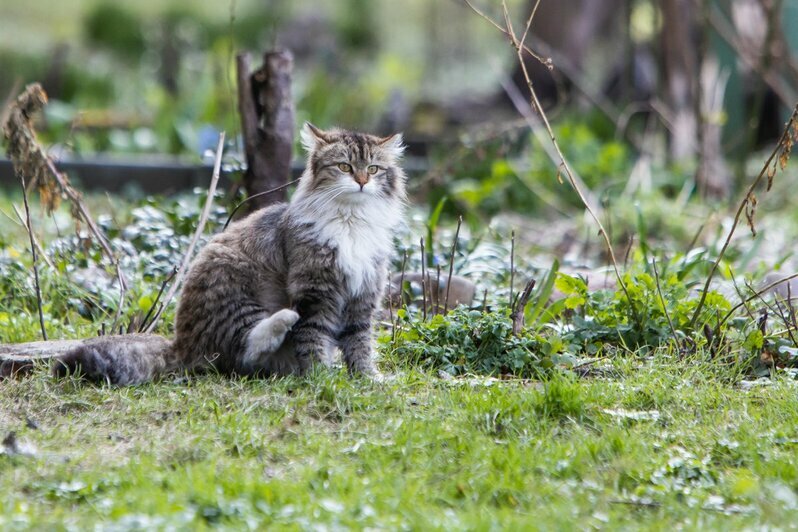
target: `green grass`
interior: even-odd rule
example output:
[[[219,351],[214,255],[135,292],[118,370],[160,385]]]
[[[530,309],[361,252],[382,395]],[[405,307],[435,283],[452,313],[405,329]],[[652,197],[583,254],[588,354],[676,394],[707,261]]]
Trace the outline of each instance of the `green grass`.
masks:
[[[683,360],[662,347],[646,357],[619,347],[598,350],[610,359],[592,363],[578,350],[573,363],[595,365],[593,377],[581,378],[566,370],[549,368],[543,380],[503,380],[472,376],[440,378],[436,369],[421,371],[419,362],[401,350],[408,323],[395,345],[383,337],[381,366],[396,378],[383,384],[348,377],[342,370],[319,371],[306,377],[271,380],[234,380],[214,375],[175,379],[138,387],[99,387],[71,380],[54,381],[43,367],[24,379],[0,381],[0,440],[15,432],[18,445],[0,445],[0,530],[39,529],[365,528],[452,529],[693,529],[790,528],[798,511],[798,384],[786,371],[774,370],[774,376],[750,386],[749,355],[713,359],[702,350]],[[158,290],[161,277],[144,275],[161,250],[179,250],[199,202],[194,198],[158,204],[166,219],[133,217],[132,205],[120,202],[113,228],[140,231],[138,247],[130,262],[131,292],[122,322],[151,305],[140,302]],[[0,342],[37,340],[39,333],[25,232],[6,215],[0,217],[0,266]],[[54,339],[93,336],[103,321],[110,322],[117,295],[113,288],[90,294],[57,269],[41,266],[47,328]],[[96,259],[77,250],[64,256],[50,252],[51,259],[73,277]],[[52,246],[58,233],[43,215],[36,218],[44,246]],[[96,213],[108,212],[108,199],[89,197]],[[170,334],[172,306],[159,327]],[[0,213],[10,213],[9,198],[0,198]],[[506,298],[494,277],[495,300]],[[429,355],[436,345],[415,347]]]
[[[676,526],[717,529],[793,525],[797,509],[798,465],[796,461],[798,395],[795,382],[781,377],[749,389],[731,383],[706,363],[679,362],[660,355],[649,361],[616,360],[614,379],[582,379],[556,374],[546,382],[493,380],[482,378],[445,379],[403,368],[393,381],[381,384],[348,377],[343,371],[321,371],[302,379],[236,381],[213,375],[128,388],[99,387],[51,379],[43,369],[26,378],[0,384],[0,428],[35,448],[34,456],[0,454],[0,528],[158,527],[303,528],[379,527],[426,529],[469,529],[668,528]]]

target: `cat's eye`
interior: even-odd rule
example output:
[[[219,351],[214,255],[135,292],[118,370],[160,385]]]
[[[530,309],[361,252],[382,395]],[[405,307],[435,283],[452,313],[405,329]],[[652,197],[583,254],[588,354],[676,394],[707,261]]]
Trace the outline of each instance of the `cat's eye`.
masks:
[[[338,163],[337,167],[343,172],[348,173],[352,172],[352,167],[350,164],[346,163]]]
[[[371,165],[369,166],[368,166],[367,170],[369,174],[373,175],[377,173],[379,169],[379,167],[375,165]]]

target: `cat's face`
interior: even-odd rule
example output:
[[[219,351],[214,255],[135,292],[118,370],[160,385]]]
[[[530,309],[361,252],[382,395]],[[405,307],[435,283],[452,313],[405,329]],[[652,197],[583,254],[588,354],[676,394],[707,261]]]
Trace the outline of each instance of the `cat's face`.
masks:
[[[372,199],[401,199],[405,196],[404,185],[405,177],[398,163],[404,149],[401,135],[397,134],[387,137],[380,137],[338,129],[322,131],[307,122],[300,133],[304,147],[308,150],[308,170],[303,178],[305,188],[310,192],[330,194],[342,201],[354,202],[365,201]]]

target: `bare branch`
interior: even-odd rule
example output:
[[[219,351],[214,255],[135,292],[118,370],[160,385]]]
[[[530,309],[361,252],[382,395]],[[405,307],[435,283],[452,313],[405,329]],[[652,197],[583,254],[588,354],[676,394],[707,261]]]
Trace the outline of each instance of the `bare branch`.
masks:
[[[445,315],[448,311],[450,288],[453,273],[454,261],[458,242],[461,225],[463,220],[462,216],[459,216],[456,230],[451,250],[448,276],[446,286],[446,290],[444,306],[444,313]]]
[[[738,208],[732,225],[721,249],[708,275],[699,300],[690,322],[690,326],[694,327],[703,308],[711,282],[728,247],[739,223],[742,215],[752,200],[754,191],[766,175],[768,176],[769,184],[773,174],[768,174],[769,170],[777,155],[784,154],[783,148],[791,140],[798,116],[798,103],[794,109],[775,148],[764,164],[761,171],[749,187]],[[782,162],[781,157],[778,163],[785,165],[786,161]]]
[[[34,275],[35,287],[37,302],[37,307],[41,333],[44,341],[48,340],[46,329],[44,323],[41,291],[38,271],[37,252],[37,248],[31,224],[30,210],[28,201],[26,184],[24,174],[20,173],[18,176],[21,182],[26,219],[25,223],[28,233],[31,247],[32,261],[32,266]]]
[[[609,237],[594,208],[592,208],[583,190],[575,180],[574,175],[561,150],[546,115],[541,106],[522,55],[528,50],[516,37],[511,24],[506,4],[503,0],[502,5],[507,27],[503,31],[511,40],[512,44],[516,50],[517,56],[526,82],[531,95],[530,107],[539,114],[560,161],[559,167],[563,169],[570,183],[588,212],[595,222],[604,241],[619,285],[630,303],[632,303],[627,288],[622,278],[614,252]],[[473,7],[470,2],[466,2],[477,14],[489,21],[495,26],[500,26],[496,22],[491,20],[484,14]],[[630,308],[635,322],[639,324],[640,320],[634,307],[630,304]],[[531,26],[532,16],[527,21],[527,26]],[[543,64],[549,64],[543,60]]]
[[[206,201],[200,216],[196,230],[185,254],[182,262],[175,277],[175,280],[167,293],[163,303],[144,332],[151,333],[154,329],[163,311],[168,305],[178,290],[186,273],[189,264],[192,258],[194,249],[203,231],[209,215],[214,199],[216,189],[220,174],[222,154],[224,145],[225,133],[221,132],[215,156],[213,172],[207,195]]]

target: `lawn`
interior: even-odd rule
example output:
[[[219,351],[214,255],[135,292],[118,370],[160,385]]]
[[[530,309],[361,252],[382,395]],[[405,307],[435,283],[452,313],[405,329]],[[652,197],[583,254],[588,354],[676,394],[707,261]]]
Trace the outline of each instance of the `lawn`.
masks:
[[[724,324],[718,321],[739,297],[712,293],[706,314],[691,328],[694,296],[717,248],[683,254],[661,250],[680,247],[661,243],[632,251],[626,266],[629,301],[618,291],[589,292],[581,276],[555,272],[559,264],[541,256],[536,231],[520,231],[511,245],[502,221],[477,229],[465,227],[453,247],[453,225],[414,210],[399,247],[409,251],[408,272],[420,268],[417,235],[428,234],[432,257],[444,265],[455,248],[455,272],[478,282],[475,306],[424,320],[415,304],[393,316],[394,334],[386,317],[379,326],[380,368],[392,378],[380,383],[349,377],[343,369],[318,370],[302,378],[235,380],[216,375],[174,376],[140,387],[115,387],[52,379],[44,366],[21,378],[0,380],[0,529],[342,529],[347,528],[466,529],[733,529],[794,526],[798,505],[798,399],[791,325],[773,313],[764,325],[742,308]],[[172,265],[180,262],[204,199],[202,191],[173,198],[86,197],[131,281],[120,323],[126,325],[147,312]],[[51,339],[92,336],[115,316],[119,294],[98,247],[76,236],[65,205],[49,218],[34,201],[34,224],[51,265],[40,262],[44,319]],[[19,194],[0,198],[0,342],[36,341],[40,334],[26,233],[15,219],[11,203],[19,204]],[[512,336],[507,306],[510,262],[514,263],[516,293],[531,276],[541,281],[527,310],[527,328]],[[751,261],[744,243],[738,242],[724,273]],[[221,203],[211,216],[208,232],[219,231],[228,213]],[[172,303],[157,328],[169,335],[174,314]],[[704,323],[724,333],[720,343],[711,341]],[[673,204],[660,201],[660,211],[674,212]],[[631,307],[643,328],[633,327]],[[655,258],[660,269],[646,270]],[[764,224],[762,234],[777,234]],[[549,222],[547,237],[557,228]]]
[[[597,375],[580,378],[559,374],[543,380],[502,380],[473,376],[446,378],[413,370],[387,355],[382,365],[396,376],[385,384],[350,378],[341,370],[324,370],[300,379],[235,381],[214,375],[172,379],[146,386],[119,388],[52,380],[43,368],[25,379],[4,381],[0,389],[0,424],[6,438],[0,462],[0,525],[4,529],[171,528],[363,528],[464,529],[672,528],[731,529],[792,526],[798,509],[796,447],[798,436],[796,383],[785,375],[765,382],[735,379],[709,364],[675,360],[660,352],[647,360],[618,359]]]

